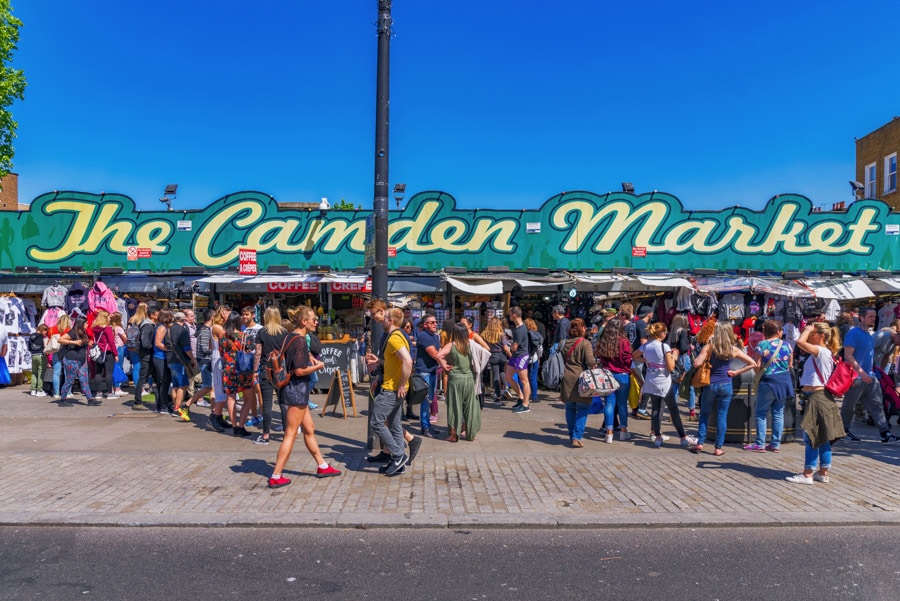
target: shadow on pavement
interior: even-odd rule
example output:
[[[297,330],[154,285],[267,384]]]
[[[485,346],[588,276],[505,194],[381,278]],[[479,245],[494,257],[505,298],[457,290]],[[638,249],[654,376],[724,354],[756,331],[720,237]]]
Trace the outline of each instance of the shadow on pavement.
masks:
[[[774,469],[763,467],[731,462],[705,461],[697,461],[697,467],[701,469],[715,469],[736,471],[756,478],[770,480],[779,480],[796,473],[797,469],[793,471],[780,469]],[[798,469],[802,468],[801,464]]]
[[[230,468],[234,473],[249,474],[255,474],[267,477],[271,474],[272,466],[266,461],[256,458],[250,459],[241,459],[238,465],[234,465]]]

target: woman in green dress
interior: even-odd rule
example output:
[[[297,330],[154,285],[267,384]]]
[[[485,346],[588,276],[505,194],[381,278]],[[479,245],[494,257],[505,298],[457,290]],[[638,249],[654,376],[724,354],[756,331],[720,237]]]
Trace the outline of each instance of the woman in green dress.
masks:
[[[469,348],[468,331],[463,325],[455,324],[450,328],[449,339],[439,352],[437,358],[444,372],[448,374],[448,382],[446,391],[447,415],[449,431],[448,442],[456,442],[461,435],[470,441],[474,441],[481,424],[481,409],[477,398]]]

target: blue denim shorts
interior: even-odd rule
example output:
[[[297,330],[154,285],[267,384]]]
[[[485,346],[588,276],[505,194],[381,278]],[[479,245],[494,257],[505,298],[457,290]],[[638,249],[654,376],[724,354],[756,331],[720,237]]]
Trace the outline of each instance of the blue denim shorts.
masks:
[[[201,379],[201,388],[212,388],[212,384],[211,363],[203,363],[199,364]]]
[[[189,380],[184,365],[180,363],[173,363],[167,364],[170,370],[172,386],[178,388],[187,387],[189,384]]]

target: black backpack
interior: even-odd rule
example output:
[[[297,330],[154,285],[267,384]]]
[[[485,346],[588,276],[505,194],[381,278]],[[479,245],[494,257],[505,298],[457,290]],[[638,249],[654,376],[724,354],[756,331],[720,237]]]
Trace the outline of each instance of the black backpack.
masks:
[[[34,333],[29,336],[28,343],[28,350],[33,354],[42,354],[44,350],[44,336],[40,333]]]

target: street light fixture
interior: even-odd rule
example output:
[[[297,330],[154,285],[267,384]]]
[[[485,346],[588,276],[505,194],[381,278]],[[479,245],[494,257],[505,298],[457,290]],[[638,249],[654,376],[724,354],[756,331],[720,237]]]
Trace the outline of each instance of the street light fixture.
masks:
[[[165,188],[163,197],[159,199],[160,202],[166,204],[168,211],[173,211],[171,201],[175,199],[178,186],[178,184],[168,184]]]
[[[857,181],[848,181],[851,188],[851,193],[853,201],[859,200],[859,193],[865,189],[865,185]]]
[[[626,193],[634,194],[635,190],[633,183],[629,182],[622,182],[621,187],[622,187],[622,191]]]
[[[402,201],[405,195],[406,183],[399,183],[394,186],[393,195],[397,205],[397,209],[400,210]]]

